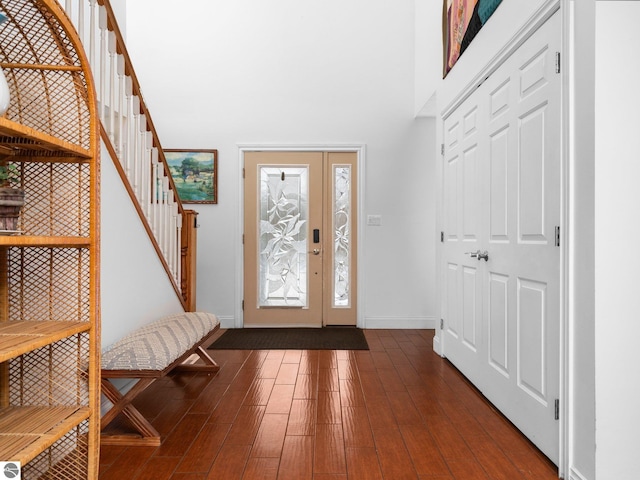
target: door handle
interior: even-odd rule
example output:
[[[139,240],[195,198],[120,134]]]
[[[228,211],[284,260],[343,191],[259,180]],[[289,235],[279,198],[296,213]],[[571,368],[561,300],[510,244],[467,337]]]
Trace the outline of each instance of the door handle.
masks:
[[[483,260],[488,261],[489,257],[488,251],[482,251],[478,250],[475,252],[465,252],[465,255],[466,254],[473,258],[477,258],[479,262],[479,260]]]
[[[315,255],[319,255],[321,250],[317,248],[307,253],[311,253]]]

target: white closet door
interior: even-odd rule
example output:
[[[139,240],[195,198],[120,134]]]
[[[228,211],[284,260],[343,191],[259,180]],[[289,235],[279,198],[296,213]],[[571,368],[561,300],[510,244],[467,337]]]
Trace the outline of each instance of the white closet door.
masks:
[[[555,58],[560,42],[560,19],[557,13],[535,33],[484,82],[470,97],[445,120],[445,144],[443,190],[444,221],[443,276],[444,353],[504,414],[548,456],[557,463],[559,451],[559,426],[555,416],[555,404],[559,391],[560,248],[556,246],[555,235],[560,219],[560,75],[555,72]],[[473,258],[465,252],[478,252]]]
[[[445,321],[445,335],[446,355],[474,382],[479,381],[481,370],[478,358],[482,356],[482,318],[483,312],[482,271],[484,267],[474,255],[482,249],[482,218],[483,202],[481,133],[478,128],[479,96],[473,95],[445,121],[444,135],[445,149],[443,172],[444,263],[442,268],[444,285],[443,314]]]

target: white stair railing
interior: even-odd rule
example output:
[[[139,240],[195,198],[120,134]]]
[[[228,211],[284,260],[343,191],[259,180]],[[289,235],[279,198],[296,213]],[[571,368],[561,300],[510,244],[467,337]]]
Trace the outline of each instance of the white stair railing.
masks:
[[[171,176],[150,117],[144,103],[138,83],[114,15],[107,0],[59,0],[77,30],[85,48],[95,79],[98,101],[98,111],[102,126],[102,137],[110,151],[115,154],[118,169],[128,180],[128,190],[138,203],[137,208],[144,220],[160,256],[181,298],[181,249],[182,205],[177,197]]]

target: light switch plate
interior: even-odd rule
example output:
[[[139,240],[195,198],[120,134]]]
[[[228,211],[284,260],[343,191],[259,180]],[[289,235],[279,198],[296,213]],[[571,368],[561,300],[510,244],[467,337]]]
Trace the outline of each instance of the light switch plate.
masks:
[[[381,215],[368,215],[367,218],[367,225],[370,226],[381,226],[382,222]]]

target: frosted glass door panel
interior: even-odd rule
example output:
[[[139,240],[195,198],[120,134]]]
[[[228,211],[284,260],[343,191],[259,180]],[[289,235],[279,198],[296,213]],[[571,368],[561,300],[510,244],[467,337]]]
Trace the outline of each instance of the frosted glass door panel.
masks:
[[[259,279],[258,283],[259,293],[258,307],[308,307],[308,272],[307,255],[309,203],[309,174],[308,167],[288,167],[260,166],[259,222]]]
[[[357,322],[356,314],[357,296],[357,223],[355,219],[357,215],[357,155],[351,152],[326,152],[324,156],[325,164],[324,194],[325,209],[325,232],[323,237],[325,246],[324,275],[326,279],[326,291],[324,296],[323,325],[355,326]]]
[[[350,263],[351,251],[350,246],[351,204],[351,166],[334,166],[333,212],[334,252],[334,263],[333,268],[334,272],[333,307],[350,307]]]

